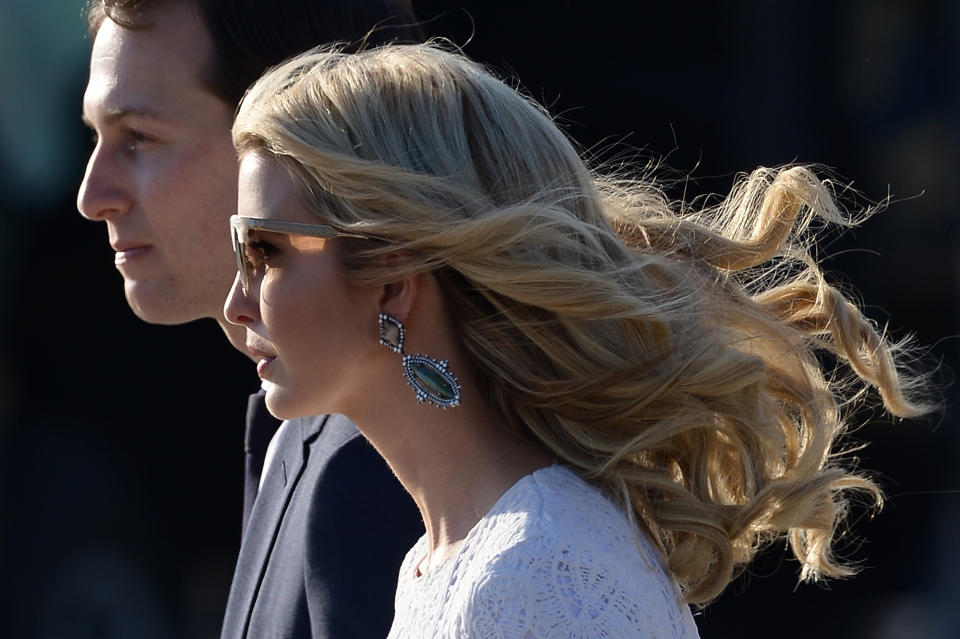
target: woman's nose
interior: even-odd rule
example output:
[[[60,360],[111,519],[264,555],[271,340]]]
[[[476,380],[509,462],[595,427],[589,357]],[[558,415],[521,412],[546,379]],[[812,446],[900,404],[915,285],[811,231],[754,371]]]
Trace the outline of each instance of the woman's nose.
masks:
[[[235,279],[224,304],[223,313],[227,321],[236,325],[247,326],[255,322],[258,316],[259,309],[258,300],[259,296],[258,290],[251,287],[248,294],[244,294],[239,272]]]

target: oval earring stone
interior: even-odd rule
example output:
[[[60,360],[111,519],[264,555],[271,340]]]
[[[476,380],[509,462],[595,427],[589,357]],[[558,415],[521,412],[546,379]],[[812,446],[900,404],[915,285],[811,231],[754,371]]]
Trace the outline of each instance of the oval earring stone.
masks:
[[[404,355],[403,360],[404,375],[408,382],[416,391],[418,402],[422,403],[425,399],[440,407],[453,407],[459,405],[460,397],[460,385],[456,378],[447,370],[448,362],[444,361],[439,362],[421,354],[415,355]]]

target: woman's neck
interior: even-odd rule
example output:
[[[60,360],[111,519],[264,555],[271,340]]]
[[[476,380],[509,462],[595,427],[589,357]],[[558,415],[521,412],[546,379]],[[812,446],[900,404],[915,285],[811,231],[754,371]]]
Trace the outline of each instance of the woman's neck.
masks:
[[[472,528],[488,512],[503,493],[521,478],[552,463],[552,457],[541,449],[510,434],[496,416],[477,399],[478,395],[465,393],[462,406],[445,410],[415,402],[411,392],[407,398],[399,397],[390,416],[366,416],[357,422],[364,434],[385,458],[402,484],[416,502],[424,522],[430,549],[420,568],[424,572],[453,554]]]

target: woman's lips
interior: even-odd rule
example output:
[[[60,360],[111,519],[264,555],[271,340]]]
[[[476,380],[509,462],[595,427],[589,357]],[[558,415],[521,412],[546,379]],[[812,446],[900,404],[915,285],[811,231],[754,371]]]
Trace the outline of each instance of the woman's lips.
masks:
[[[276,359],[275,355],[259,348],[248,342],[246,345],[249,355],[257,362],[256,369],[259,377],[263,378],[272,363]]]
[[[261,356],[257,363],[256,369],[259,377],[264,378],[266,372],[271,364],[276,358],[273,356],[265,356]]]

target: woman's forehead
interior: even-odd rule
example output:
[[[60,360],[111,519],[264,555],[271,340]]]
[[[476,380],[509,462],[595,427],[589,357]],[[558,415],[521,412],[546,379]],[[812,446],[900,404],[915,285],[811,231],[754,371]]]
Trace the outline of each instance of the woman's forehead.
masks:
[[[305,205],[299,187],[280,163],[256,153],[249,153],[241,157],[238,182],[238,213],[243,216],[300,222],[316,224],[321,222]]]

